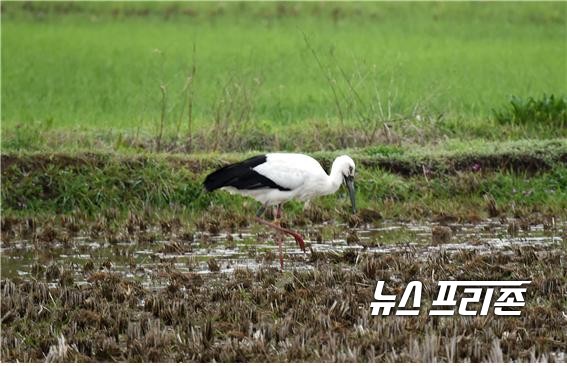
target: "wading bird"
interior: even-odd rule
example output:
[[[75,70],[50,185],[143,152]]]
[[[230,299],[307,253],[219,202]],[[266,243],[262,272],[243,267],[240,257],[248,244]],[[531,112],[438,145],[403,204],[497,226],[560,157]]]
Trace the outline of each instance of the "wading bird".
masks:
[[[278,231],[292,236],[301,249],[305,252],[305,244],[301,234],[281,227],[279,223],[281,216],[283,203],[295,199],[306,202],[316,197],[335,193],[343,182],[347,186],[354,214],[356,210],[354,184],[355,166],[354,162],[350,157],[345,155],[337,157],[334,161],[329,176],[315,159],[307,155],[291,153],[271,153],[255,156],[243,161],[225,166],[208,175],[203,183],[208,192],[218,189],[223,189],[230,192],[252,197],[262,204],[256,215],[257,221]],[[268,206],[276,206],[273,224],[261,218]],[[283,263],[282,242],[278,240],[280,256],[280,265],[283,270]]]

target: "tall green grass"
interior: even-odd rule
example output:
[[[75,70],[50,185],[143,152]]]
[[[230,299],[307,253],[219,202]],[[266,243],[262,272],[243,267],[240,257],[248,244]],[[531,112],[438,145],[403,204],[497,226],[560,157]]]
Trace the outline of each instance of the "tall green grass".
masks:
[[[160,85],[166,88],[165,122],[167,131],[187,129],[185,85],[193,64],[197,67],[193,85],[193,114],[197,128],[210,127],[217,117],[232,122],[239,116],[219,113],[219,106],[243,103],[244,94],[251,107],[243,123],[283,126],[308,123],[315,120],[364,128],[357,123],[361,112],[386,120],[413,116],[416,125],[428,115],[458,126],[489,118],[492,110],[506,103],[510,95],[529,96],[546,94],[566,95],[566,7],[560,3],[363,3],[341,4],[330,3],[206,4],[199,3],[149,4],[140,3],[56,4],[32,3],[28,5],[4,3],[2,18],[2,129],[30,123],[49,124],[54,128],[74,128],[79,132],[91,129],[157,132],[163,106]],[[337,107],[331,84],[336,88],[341,107]],[[317,62],[312,51],[320,58],[321,66]],[[305,42],[304,33],[313,49]]]

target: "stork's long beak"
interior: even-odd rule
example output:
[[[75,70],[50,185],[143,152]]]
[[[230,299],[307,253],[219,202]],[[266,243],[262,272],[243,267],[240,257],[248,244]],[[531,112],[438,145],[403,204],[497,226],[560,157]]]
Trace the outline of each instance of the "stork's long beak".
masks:
[[[345,182],[348,189],[351,202],[352,206],[352,211],[354,215],[356,212],[355,190],[354,183],[354,177],[352,176],[349,176],[345,177]]]

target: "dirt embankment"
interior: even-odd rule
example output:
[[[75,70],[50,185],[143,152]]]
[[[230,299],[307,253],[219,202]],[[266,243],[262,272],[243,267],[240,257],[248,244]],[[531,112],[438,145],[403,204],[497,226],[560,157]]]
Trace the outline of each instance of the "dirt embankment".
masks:
[[[486,172],[495,171],[501,171],[524,172],[532,174],[549,170],[556,164],[567,165],[567,151],[549,154],[529,152],[484,154],[469,154],[414,158],[404,157],[364,156],[357,153],[353,154],[359,169],[381,169],[390,173],[407,177],[417,175],[455,174],[459,172],[482,171]],[[155,157],[144,155],[127,156],[104,153],[80,153],[76,154],[56,153],[51,154],[40,153],[23,155],[11,154],[1,154],[1,161],[2,174],[8,174],[10,168],[15,166],[22,171],[31,173],[44,171],[47,167],[58,168],[69,168],[90,166],[96,168],[101,168],[110,163],[117,163],[124,164],[133,169],[158,162],[162,162],[177,168],[184,168],[195,174],[203,174],[224,164],[238,160],[238,158],[220,158],[188,156],[184,157],[176,155]],[[327,153],[314,154],[326,169],[330,168],[333,158]]]

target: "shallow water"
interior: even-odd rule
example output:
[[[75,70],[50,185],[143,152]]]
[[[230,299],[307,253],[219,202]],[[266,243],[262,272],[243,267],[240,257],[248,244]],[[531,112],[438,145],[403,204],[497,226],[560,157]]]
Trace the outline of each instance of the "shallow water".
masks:
[[[75,283],[85,283],[90,275],[82,269],[86,262],[93,261],[94,271],[112,269],[140,282],[144,287],[159,288],[167,285],[166,271],[174,269],[183,272],[191,272],[213,277],[216,273],[226,273],[242,267],[255,270],[264,266],[279,267],[278,247],[274,241],[274,234],[256,226],[231,234],[225,232],[215,235],[196,231],[192,242],[171,239],[142,245],[135,240],[111,244],[107,242],[97,242],[85,236],[74,237],[69,243],[35,244],[29,241],[14,242],[9,244],[1,243],[1,273],[3,278],[33,278],[32,266],[37,263],[47,266],[54,263],[71,272]],[[350,230],[346,225],[324,224],[300,229],[309,248],[304,254],[290,237],[284,238],[285,270],[308,270],[313,267],[311,252],[340,256],[346,251],[384,253],[403,251],[413,253],[419,259],[430,253],[444,251],[475,250],[479,252],[510,251],[522,246],[551,247],[564,245],[563,233],[566,229],[566,222],[556,222],[552,229],[546,231],[542,225],[531,225],[528,230],[520,229],[516,235],[508,234],[508,223],[504,224],[497,220],[484,220],[477,224],[448,224],[452,231],[452,237],[443,244],[432,244],[432,228],[435,224],[428,222],[400,222],[384,221],[377,225],[366,225]],[[208,262],[212,259],[218,263],[219,271],[212,271]],[[57,286],[57,282],[52,282],[51,286]]]

